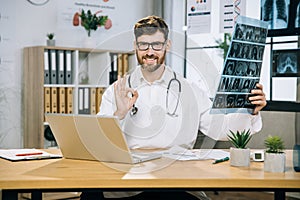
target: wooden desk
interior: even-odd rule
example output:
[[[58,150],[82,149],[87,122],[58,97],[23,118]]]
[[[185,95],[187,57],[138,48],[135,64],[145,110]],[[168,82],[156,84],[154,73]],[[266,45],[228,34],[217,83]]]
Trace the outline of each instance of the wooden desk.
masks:
[[[300,174],[294,171],[292,165],[292,151],[288,149],[287,154],[286,173],[272,173],[264,172],[263,167],[263,162],[251,162],[251,167],[231,167],[229,162],[225,162],[213,165],[211,160],[199,161],[175,161],[164,158],[136,165],[130,168],[131,173],[124,172],[113,169],[110,167],[124,167],[129,165],[120,165],[108,166],[102,162],[65,159],[59,159],[32,161],[12,162],[0,159],[0,186],[3,200],[9,199],[10,200],[17,199],[17,192],[33,192],[35,199],[41,199],[41,192],[62,191],[81,191],[89,189],[114,190],[142,190],[155,189],[202,190],[229,190],[233,191],[237,190],[252,191],[273,191],[279,194],[277,198],[282,198],[285,191],[300,191]]]

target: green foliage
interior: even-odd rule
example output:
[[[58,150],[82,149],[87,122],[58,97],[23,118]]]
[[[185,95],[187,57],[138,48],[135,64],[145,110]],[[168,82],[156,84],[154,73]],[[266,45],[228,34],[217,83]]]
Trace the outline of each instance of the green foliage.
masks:
[[[231,34],[229,33],[224,33],[224,37],[223,41],[220,39],[216,40],[216,42],[218,45],[217,47],[221,49],[223,49],[224,53],[223,51],[223,57],[225,61],[227,55],[227,51],[228,52],[231,40]]]
[[[108,18],[108,16],[96,16],[96,13],[94,14],[93,15],[89,9],[85,14],[85,11],[82,9],[80,16],[81,18],[81,26],[83,26],[88,33],[89,38],[92,30],[96,31],[99,26],[104,26]]]
[[[252,137],[250,130],[251,129],[246,130],[248,131],[244,130],[242,132],[236,131],[238,132],[234,132],[230,130],[231,135],[227,134],[227,135],[230,142],[237,148],[245,149],[246,147],[246,146]]]
[[[55,39],[54,38],[55,34],[53,33],[48,33],[47,36],[49,40]]]
[[[283,151],[285,148],[283,140],[278,136],[269,136],[265,139],[264,143],[267,149],[266,150],[267,153],[283,153]]]

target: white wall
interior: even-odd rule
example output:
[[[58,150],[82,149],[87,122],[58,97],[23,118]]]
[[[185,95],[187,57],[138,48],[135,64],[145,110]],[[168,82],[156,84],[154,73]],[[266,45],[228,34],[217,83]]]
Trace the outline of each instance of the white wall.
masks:
[[[83,42],[87,35],[85,31],[82,27],[73,28],[71,23],[69,27],[61,26],[62,20],[62,12],[68,12],[62,5],[71,5],[77,2],[101,3],[103,1],[89,0],[79,0],[75,1],[71,0],[62,1],[58,0],[50,0],[46,5],[40,6],[31,5],[27,0],[0,0],[0,34],[1,38],[0,43],[0,134],[0,148],[18,148],[23,146],[22,134],[22,112],[21,108],[22,92],[22,49],[27,46],[46,45],[46,34],[50,32],[55,32],[56,46],[83,47]],[[100,45],[99,48],[107,49],[132,50],[133,46],[132,33],[134,23],[142,17],[152,14],[153,10],[153,1],[145,0],[115,0],[110,2],[116,7],[114,11],[109,12],[109,16],[113,21],[113,27],[109,30],[97,30],[93,35],[94,40]]]
[[[75,1],[71,0],[60,1],[58,0],[50,0],[45,6],[34,6],[30,4],[25,0],[21,1],[13,0],[0,0],[0,11],[1,15],[0,24],[0,34],[1,38],[0,43],[0,148],[13,148],[22,147],[22,110],[21,106],[22,92],[22,50],[25,46],[46,45],[46,34],[49,32],[55,32],[57,45],[62,46],[69,46],[82,47],[86,34],[82,28],[64,27],[60,25],[60,15],[64,5]],[[140,18],[156,12],[153,9],[159,0],[114,0],[117,11],[117,14],[113,16],[113,28],[108,31],[99,30],[93,34],[94,40],[100,44],[99,48],[110,49],[131,50],[133,37],[132,32],[133,24]],[[184,38],[184,33],[181,28],[184,24],[184,1],[172,0],[166,0],[164,4],[164,17],[172,29],[171,37],[173,44],[171,56],[167,57],[169,63],[177,72],[183,72]],[[294,112],[285,114],[269,112],[263,115],[264,126],[262,131],[256,136],[255,141],[261,141],[266,135],[274,133],[282,134],[287,141],[289,148],[294,144],[294,131],[295,123],[293,119]],[[188,62],[205,64],[203,68],[212,74],[217,74],[222,66],[222,57],[215,53],[205,52],[198,50],[189,54]],[[210,45],[213,40],[223,37],[216,31],[210,35],[210,39],[205,39],[206,44],[197,40],[203,38],[203,34],[193,37],[190,44],[203,46]],[[258,18],[260,1],[258,0],[247,1],[247,16],[255,18]],[[262,81],[266,90],[268,90],[269,68],[263,68],[262,77]],[[277,131],[269,127],[274,127],[272,123],[283,122],[285,128]],[[212,7],[214,12],[218,11],[218,1],[212,1]],[[216,78],[207,79],[208,85],[213,85]],[[213,22],[219,21],[215,13],[213,17]],[[203,71],[202,75],[206,77],[212,77],[207,75],[207,71]]]

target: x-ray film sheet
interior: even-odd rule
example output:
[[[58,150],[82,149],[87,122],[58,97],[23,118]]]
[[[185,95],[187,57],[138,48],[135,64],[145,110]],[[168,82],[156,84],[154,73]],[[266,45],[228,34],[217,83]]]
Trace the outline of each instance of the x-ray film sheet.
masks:
[[[251,94],[251,90],[255,88],[257,83],[260,81],[260,76],[265,45],[267,34],[268,23],[256,19],[240,16],[237,20],[232,37],[231,43],[224,63],[222,74],[220,80],[210,113],[212,114],[241,113],[252,113],[254,108],[248,99]]]

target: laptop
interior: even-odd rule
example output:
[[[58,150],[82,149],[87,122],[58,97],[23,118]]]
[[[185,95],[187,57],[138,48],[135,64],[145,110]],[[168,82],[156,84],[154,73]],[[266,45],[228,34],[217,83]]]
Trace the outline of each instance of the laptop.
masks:
[[[95,160],[103,162],[123,163],[134,164],[156,159],[161,157],[161,154],[157,153],[133,153],[129,149],[124,135],[119,125],[118,119],[114,117],[106,117],[95,115],[81,115],[59,114],[50,114],[45,114],[46,120],[49,124],[58,145],[62,153],[63,157],[72,159]]]

